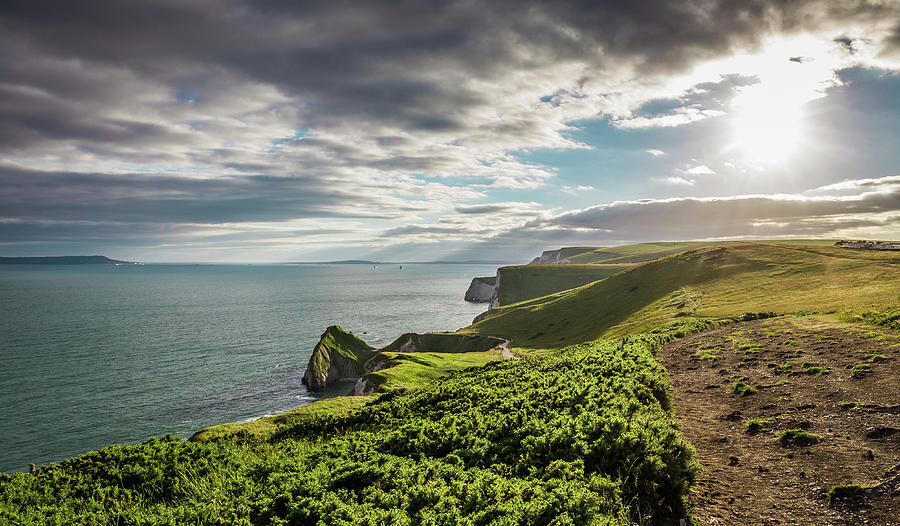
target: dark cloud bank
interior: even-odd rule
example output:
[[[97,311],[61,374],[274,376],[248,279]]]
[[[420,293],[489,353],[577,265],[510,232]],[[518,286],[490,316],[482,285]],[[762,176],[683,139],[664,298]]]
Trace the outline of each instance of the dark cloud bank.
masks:
[[[627,86],[625,79],[641,78],[638,88],[655,84],[704,60],[755,47],[770,34],[830,30],[851,51],[854,36],[838,34],[843,26],[899,19],[895,3],[855,1],[442,2],[144,1],[127,0],[56,2],[6,0],[0,9],[0,240],[9,250],[58,239],[103,239],[107,246],[129,247],[137,237],[156,240],[193,231],[204,237],[203,225],[291,221],[312,218],[397,221],[381,238],[453,230],[442,225],[408,227],[429,213],[473,217],[517,213],[506,204],[470,204],[489,187],[535,187],[553,176],[552,169],[518,162],[510,153],[537,147],[579,148],[565,133],[568,122],[609,112],[603,90]],[[898,208],[896,187],[852,200],[745,197],[713,200],[631,201],[541,217],[493,238],[499,246],[535,239],[549,243],[567,239],[600,242],[778,233],[825,234],[827,218],[842,214],[877,214],[856,226],[881,221]],[[750,79],[728,78],[701,87],[702,93],[727,94]],[[636,115],[692,104],[691,93],[680,100],[648,102]],[[885,55],[900,51],[900,23],[883,44]]]

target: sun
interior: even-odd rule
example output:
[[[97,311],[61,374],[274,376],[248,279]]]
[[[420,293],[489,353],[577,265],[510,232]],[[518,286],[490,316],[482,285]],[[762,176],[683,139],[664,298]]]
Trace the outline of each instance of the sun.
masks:
[[[745,160],[764,165],[786,162],[798,151],[803,135],[803,122],[802,105],[804,101],[798,99],[789,92],[783,92],[770,86],[754,85],[741,92],[732,102],[733,114],[733,129],[732,146]]]
[[[720,69],[733,72],[753,81],[740,87],[727,108],[731,129],[726,148],[729,153],[737,156],[733,160],[760,167],[784,164],[805,154],[814,143],[805,124],[810,102],[826,96],[827,88],[841,84],[834,73],[845,58],[835,50],[835,44],[810,35],[798,35],[793,37],[773,39],[751,54],[736,55],[717,64]]]

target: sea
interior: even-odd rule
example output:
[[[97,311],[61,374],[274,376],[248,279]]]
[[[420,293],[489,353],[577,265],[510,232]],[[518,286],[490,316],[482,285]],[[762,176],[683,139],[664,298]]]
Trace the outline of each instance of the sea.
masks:
[[[339,325],[377,347],[388,344],[404,332],[451,331],[468,325],[487,306],[462,299],[472,277],[494,275],[497,265],[441,264],[356,264],[185,265],[149,264],[143,265],[0,265],[0,471],[13,472],[51,463],[112,444],[140,442],[152,436],[171,434],[186,438],[201,428],[221,423],[245,421],[285,411],[330,396],[346,394],[352,386],[340,385],[325,393],[309,393],[300,381],[315,344],[328,325]]]

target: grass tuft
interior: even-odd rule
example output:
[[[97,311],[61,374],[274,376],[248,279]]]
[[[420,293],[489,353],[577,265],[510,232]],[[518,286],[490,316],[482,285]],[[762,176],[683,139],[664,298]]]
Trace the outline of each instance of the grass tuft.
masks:
[[[737,381],[732,385],[733,392],[741,396],[748,396],[756,393],[756,389],[742,381]]]
[[[858,379],[866,376],[871,374],[872,370],[870,365],[866,364],[856,364],[851,369],[851,378]]]
[[[829,501],[832,503],[843,500],[856,500],[865,496],[866,491],[863,486],[856,484],[849,485],[836,485],[831,488],[828,493]]]
[[[779,436],[779,442],[784,446],[807,446],[815,444],[821,441],[821,437],[819,435],[805,431],[800,428],[783,431]]]
[[[775,421],[775,417],[768,417],[766,418],[757,418],[749,419],[745,424],[745,430],[751,434],[755,434],[760,432],[766,430],[766,425],[771,423]]]

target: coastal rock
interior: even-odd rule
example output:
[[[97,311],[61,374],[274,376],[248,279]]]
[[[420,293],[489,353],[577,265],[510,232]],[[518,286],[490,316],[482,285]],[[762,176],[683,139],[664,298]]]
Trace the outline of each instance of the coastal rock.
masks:
[[[543,251],[541,255],[535,258],[529,263],[530,265],[543,264],[566,264],[571,262],[563,257],[563,253],[564,249],[558,249],[556,250],[551,250]]]
[[[567,264],[571,263],[570,258],[583,253],[593,251],[596,247],[565,247],[555,250],[549,250],[542,252],[542,254],[531,261],[528,265],[547,264]]]
[[[487,277],[477,277],[473,278],[465,294],[465,300],[478,303],[490,303],[496,294],[495,283],[496,277],[491,276]]]
[[[322,335],[311,356],[305,373],[302,379],[303,384],[311,391],[321,391],[329,384],[343,380],[350,380],[360,378],[365,372],[365,363],[374,356],[375,352],[373,348],[357,337],[338,326],[329,326]]]
[[[398,355],[421,352],[450,353],[479,352],[487,351],[505,344],[506,340],[494,337],[449,333],[405,333],[390,344],[380,349],[375,349],[362,340],[338,326],[330,326],[322,335],[311,357],[302,381],[310,391],[320,391],[333,382],[357,380],[349,395],[362,395],[373,394],[384,380],[382,376],[373,374],[401,363],[397,359]]]

